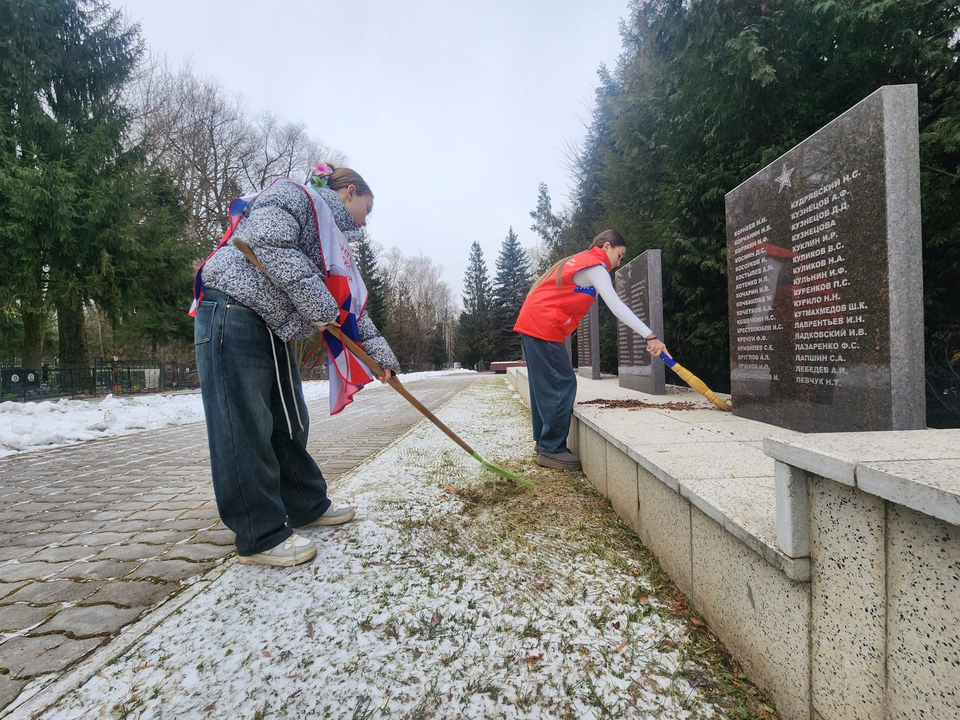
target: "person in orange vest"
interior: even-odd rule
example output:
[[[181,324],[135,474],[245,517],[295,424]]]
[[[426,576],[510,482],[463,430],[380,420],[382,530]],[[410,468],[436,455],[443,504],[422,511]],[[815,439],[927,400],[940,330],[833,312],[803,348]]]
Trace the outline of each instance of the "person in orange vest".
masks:
[[[538,464],[545,467],[573,470],[580,469],[580,460],[565,446],[576,393],[576,376],[564,344],[565,338],[573,333],[599,294],[616,317],[647,340],[647,350],[655,356],[663,352],[671,357],[664,344],[620,299],[613,287],[609,272],[619,265],[626,251],[625,240],[619,232],[608,229],[597,236],[588,250],[562,259],[535,281],[522,306],[514,330],[521,334],[527,369],[534,439],[537,445]]]

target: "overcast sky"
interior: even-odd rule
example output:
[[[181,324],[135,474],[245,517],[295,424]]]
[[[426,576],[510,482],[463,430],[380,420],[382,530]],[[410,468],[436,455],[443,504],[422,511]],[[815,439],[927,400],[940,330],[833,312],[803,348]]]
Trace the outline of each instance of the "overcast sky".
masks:
[[[425,254],[445,266],[445,278],[459,297],[471,242],[479,240],[492,278],[501,242],[512,225],[525,247],[535,244],[530,218],[541,179],[549,185],[555,208],[565,203],[570,180],[565,167],[564,144],[581,140],[590,116],[600,63],[613,67],[620,49],[619,20],[626,12],[627,0],[515,0],[399,2],[372,0],[367,2],[210,0],[111,0],[137,22],[151,51],[165,54],[173,66],[191,58],[195,73],[219,78],[227,90],[242,93],[251,115],[268,110],[284,120],[305,122],[312,136],[343,152],[375,191],[375,209],[368,222],[372,237],[386,247],[397,246],[407,255]]]

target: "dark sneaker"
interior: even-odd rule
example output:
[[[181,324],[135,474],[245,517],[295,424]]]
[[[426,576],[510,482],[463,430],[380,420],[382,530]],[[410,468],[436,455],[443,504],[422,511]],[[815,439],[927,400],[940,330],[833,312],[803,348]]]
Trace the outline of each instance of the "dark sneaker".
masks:
[[[565,470],[580,470],[582,466],[578,457],[567,451],[560,451],[562,452],[552,453],[539,452],[537,462],[540,466]]]
[[[325,526],[333,526],[343,524],[353,519],[356,513],[355,508],[348,506],[347,507],[335,508],[331,505],[326,512],[313,522],[303,526],[298,527],[297,529],[304,529]]]
[[[267,551],[248,556],[238,556],[239,564],[251,564],[281,567],[289,567],[303,563],[313,559],[317,553],[317,548],[313,541],[294,533],[283,542]]]

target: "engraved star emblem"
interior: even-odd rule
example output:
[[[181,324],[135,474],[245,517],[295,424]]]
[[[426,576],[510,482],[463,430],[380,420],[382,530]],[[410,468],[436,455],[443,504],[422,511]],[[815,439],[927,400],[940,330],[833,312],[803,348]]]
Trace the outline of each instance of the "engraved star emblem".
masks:
[[[775,182],[779,183],[778,195],[786,187],[792,187],[791,178],[794,169],[792,168],[788,169],[786,165],[784,164],[780,175],[775,178]]]

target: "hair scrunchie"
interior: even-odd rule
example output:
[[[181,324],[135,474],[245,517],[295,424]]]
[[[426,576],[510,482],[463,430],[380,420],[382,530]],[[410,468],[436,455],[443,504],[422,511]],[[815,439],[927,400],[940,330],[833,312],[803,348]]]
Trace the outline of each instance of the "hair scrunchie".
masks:
[[[328,178],[333,174],[334,169],[331,165],[321,162],[314,165],[311,169],[308,182],[316,188],[329,188]]]

